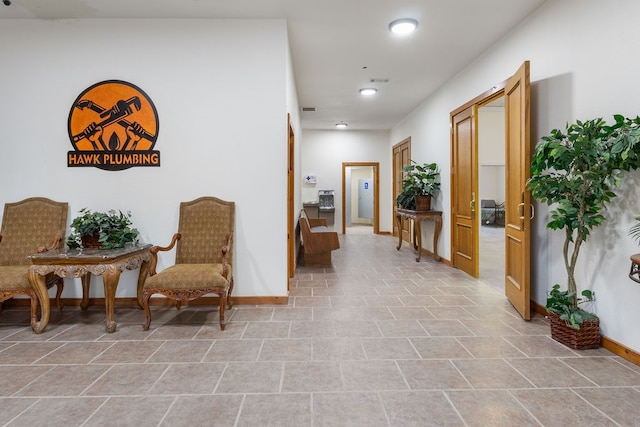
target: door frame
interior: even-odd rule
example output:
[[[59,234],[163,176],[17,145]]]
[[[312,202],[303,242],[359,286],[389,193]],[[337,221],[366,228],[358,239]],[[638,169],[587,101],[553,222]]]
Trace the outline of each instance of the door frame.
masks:
[[[522,98],[524,106],[519,106],[519,110],[524,111],[520,131],[524,131],[524,135],[520,135],[517,142],[525,145],[524,151],[528,152],[530,143],[529,136],[530,130],[529,107],[529,61],[525,61],[512,76],[454,110],[450,113],[451,125],[451,150],[453,154],[455,142],[453,131],[454,117],[467,109],[471,109],[473,122],[477,126],[477,111],[480,106],[488,103],[501,96],[507,96],[507,91],[510,85],[526,81],[525,94]],[[516,301],[508,292],[507,283],[509,276],[508,271],[517,270],[517,266],[508,264],[511,262],[508,244],[509,232],[505,229],[505,262],[506,266],[505,277],[505,293],[511,302],[525,320],[530,320],[530,270],[528,250],[524,249],[519,252],[525,254],[516,261],[525,264],[520,267],[525,271],[519,276],[520,282],[514,284],[519,290],[520,294],[525,296],[526,301]],[[510,165],[509,158],[509,107],[506,103],[505,108],[505,172],[505,185],[508,185]],[[475,218],[472,222],[474,228],[472,232],[474,241],[473,255],[475,266],[473,277],[478,277],[478,266],[479,260],[478,249],[479,222]],[[523,222],[522,231],[519,236],[521,248],[530,245],[530,238],[529,219],[519,216]],[[454,203],[457,190],[453,175],[455,170],[454,157],[452,156],[451,212],[454,212]],[[454,254],[456,250],[455,233],[455,221],[451,220],[451,257],[454,267],[456,267]],[[527,212],[530,207],[529,203],[530,199],[529,193],[525,187],[522,191],[522,202],[518,201],[523,206],[522,211]],[[530,161],[524,153],[520,158],[519,169],[528,171]],[[507,188],[505,194],[505,211],[513,204]],[[478,183],[478,178],[477,174],[472,177],[472,186],[477,195]],[[475,138],[473,149],[477,151],[477,134]],[[505,212],[505,228],[508,226]],[[475,160],[476,170],[478,161],[476,155]]]
[[[287,175],[287,249],[288,269],[287,290],[290,290],[290,278],[294,277],[296,261],[295,258],[295,228],[294,205],[295,164],[295,134],[291,120],[291,116],[289,112],[287,115]]]
[[[379,162],[342,162],[342,206],[341,210],[342,214],[342,234],[346,234],[346,167],[373,167],[374,192],[374,201],[373,212],[374,216],[373,221],[373,233],[378,235],[380,231],[379,220]]]
[[[403,170],[404,166],[408,166],[410,164],[411,156],[411,135],[393,146],[392,149],[392,185],[392,199],[391,212],[395,217],[396,200],[402,189],[401,180],[405,178]],[[409,221],[402,221],[402,229],[398,229],[397,223],[394,219],[392,227],[392,235],[397,236],[401,234],[400,238],[404,241],[412,243],[411,222]],[[404,149],[408,154],[405,162],[402,155]],[[400,153],[399,162],[397,162],[396,152]]]

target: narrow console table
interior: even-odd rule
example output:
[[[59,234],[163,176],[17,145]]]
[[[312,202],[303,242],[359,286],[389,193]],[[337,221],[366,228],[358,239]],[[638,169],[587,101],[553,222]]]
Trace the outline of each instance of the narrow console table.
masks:
[[[91,274],[103,276],[106,313],[106,332],[111,333],[116,331],[116,323],[113,318],[115,296],[121,272],[125,270],[140,268],[137,286],[137,297],[138,305],[142,308],[141,298],[143,286],[149,271],[150,252],[151,244],[144,245],[128,245],[123,248],[115,249],[67,249],[53,250],[28,256],[33,264],[29,267],[28,278],[38,298],[41,311],[41,318],[33,327],[34,333],[40,333],[44,331],[48,324],[50,316],[50,302],[45,283],[45,276],[52,272],[63,278],[82,278],[83,296],[81,306],[83,310],[87,308]]]
[[[402,219],[408,219],[413,221],[413,235],[414,247],[417,251],[416,263],[420,261],[422,244],[421,222],[424,220],[433,220],[435,224],[433,244],[433,251],[434,259],[438,261],[441,259],[437,252],[437,248],[439,236],[442,226],[442,212],[430,210],[428,211],[420,211],[396,208],[396,219],[399,235],[399,240],[397,250],[401,249],[402,241]]]

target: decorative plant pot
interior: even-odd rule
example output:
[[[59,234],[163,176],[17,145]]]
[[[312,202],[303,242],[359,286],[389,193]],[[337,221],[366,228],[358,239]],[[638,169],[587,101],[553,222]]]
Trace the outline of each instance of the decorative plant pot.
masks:
[[[93,235],[87,235],[81,236],[82,246],[85,248],[100,248],[103,246],[101,242],[99,240],[100,235],[101,234],[97,233]]]
[[[599,348],[601,339],[599,328],[599,318],[585,320],[580,325],[579,331],[570,327],[560,318],[558,314],[552,311],[548,311],[548,318],[550,322],[551,330],[551,337],[555,340],[571,348],[580,350],[585,349],[590,349]]]
[[[415,200],[416,210],[419,211],[427,211],[431,209],[431,196],[420,195],[416,195],[415,197],[414,195]]]

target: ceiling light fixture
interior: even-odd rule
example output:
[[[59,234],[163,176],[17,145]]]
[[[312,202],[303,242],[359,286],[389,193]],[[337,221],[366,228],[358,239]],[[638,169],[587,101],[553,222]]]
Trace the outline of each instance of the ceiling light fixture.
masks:
[[[369,96],[373,95],[377,93],[377,89],[375,88],[363,88],[359,90],[360,95]]]
[[[348,124],[342,121],[341,121],[335,124],[335,126],[336,128],[341,129],[347,128]]]
[[[411,33],[416,29],[418,25],[418,21],[414,19],[408,18],[399,19],[392,21],[389,25],[389,30],[393,33],[397,34],[404,35]]]

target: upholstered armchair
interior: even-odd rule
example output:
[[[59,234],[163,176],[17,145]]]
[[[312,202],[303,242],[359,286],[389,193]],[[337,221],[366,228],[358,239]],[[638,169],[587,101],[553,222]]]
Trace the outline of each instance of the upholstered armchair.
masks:
[[[230,309],[232,304],[231,295],[233,288],[232,261],[232,240],[235,216],[235,204],[212,197],[203,197],[189,202],[181,202],[180,207],[178,232],[174,234],[171,243],[165,247],[155,246],[151,248],[150,276],[146,280],[143,288],[142,301],[146,316],[143,329],[148,330],[151,322],[150,297],[158,292],[176,301],[179,309],[181,302],[194,300],[206,294],[213,293],[219,295],[219,309],[220,329],[224,330],[226,324],[224,320],[225,305]],[[171,250],[176,246],[175,264],[158,273],[156,269],[158,260],[158,252]]]
[[[63,247],[68,211],[68,204],[38,197],[23,200],[18,202],[5,204],[0,233],[0,303],[18,295],[26,295],[30,297],[31,313],[31,325],[35,325],[38,305],[36,296],[28,280],[28,269],[31,264],[27,256],[34,253]],[[64,284],[63,279],[51,273],[45,277],[47,288],[57,285],[56,301],[58,308],[62,309],[60,298]]]

